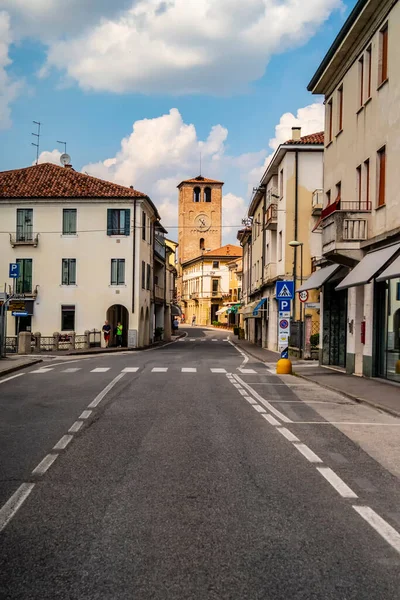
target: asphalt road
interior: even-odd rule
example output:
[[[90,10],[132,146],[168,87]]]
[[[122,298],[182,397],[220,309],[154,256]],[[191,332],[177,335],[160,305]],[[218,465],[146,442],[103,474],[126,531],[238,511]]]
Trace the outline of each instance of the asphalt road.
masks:
[[[399,479],[346,431],[361,426],[348,424],[357,409],[344,400],[328,398],[325,390],[274,375],[266,366],[242,355],[227,339],[227,333],[188,327],[186,339],[156,350],[40,364],[0,383],[0,566],[0,597],[10,599],[83,599],[94,600],[147,599],[400,600],[400,485]],[[397,436],[400,421],[369,410],[367,426]],[[332,411],[348,425],[331,425]]]

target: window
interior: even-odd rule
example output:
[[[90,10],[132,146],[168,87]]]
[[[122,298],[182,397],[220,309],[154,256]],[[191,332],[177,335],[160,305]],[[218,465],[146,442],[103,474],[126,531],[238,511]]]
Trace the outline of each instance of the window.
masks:
[[[61,331],[75,331],[75,305],[62,305],[61,310]]]
[[[366,207],[369,211],[370,207],[370,162],[368,158],[364,163],[364,169],[365,185],[364,183],[365,195]]]
[[[328,122],[328,143],[332,141],[333,135],[333,100],[331,99],[328,103],[327,107],[328,113],[327,124]]]
[[[378,151],[378,207],[385,205],[385,199],[386,177],[386,147],[384,147]]]
[[[219,261],[213,261],[212,265],[213,267],[213,269],[219,269]]]
[[[372,46],[368,46],[366,53],[367,57],[367,99],[371,98],[372,88]]]
[[[107,235],[110,236],[114,235],[123,236],[130,236],[130,209],[107,209]]]
[[[143,210],[142,213],[142,240],[146,240],[146,214]]]
[[[265,260],[266,264],[269,264],[270,262],[270,254],[269,243],[266,244]]]
[[[359,58],[359,107],[363,106],[364,92],[364,57]]]
[[[204,201],[207,202],[211,202],[211,188],[207,187],[204,190]]]
[[[213,279],[212,282],[212,295],[216,297],[219,291],[219,280],[217,279]]]
[[[343,86],[341,86],[338,90],[338,132],[341,132],[343,128]]]
[[[111,259],[111,285],[125,285],[125,259]]]
[[[328,207],[331,203],[331,192],[330,190],[326,192],[326,204]]]
[[[378,81],[380,85],[385,82],[388,78],[388,24],[386,24],[380,32],[380,48],[379,71],[379,77]]]
[[[145,261],[142,261],[141,277],[141,281],[142,289],[145,289],[146,273],[146,265]]]
[[[278,241],[278,260],[281,261],[282,259],[282,231],[279,232]]]
[[[33,209],[17,209],[17,232],[16,240],[22,242],[28,242],[33,240]]]
[[[361,166],[362,165],[358,166],[356,170],[357,184],[357,190],[358,208],[361,208],[362,198],[362,171]]]
[[[20,275],[16,282],[16,291],[19,295],[24,293],[28,294],[32,293],[32,259],[17,259],[16,261],[20,266]]]
[[[205,242],[204,238],[200,238],[199,243],[200,250],[205,250]]]
[[[200,202],[200,194],[201,192],[200,187],[195,187],[193,191],[193,201],[196,203]]]
[[[151,267],[148,263],[147,265],[146,282],[146,289],[149,290],[150,290],[151,274]]]
[[[63,216],[62,235],[76,235],[77,231],[76,225],[77,223],[77,209],[63,209]]]
[[[340,203],[341,199],[341,182],[338,182],[336,185],[336,194],[335,203]]]
[[[283,168],[280,172],[279,179],[279,197],[282,198],[283,198],[284,180],[284,173]]]
[[[62,285],[76,285],[76,259],[64,258],[62,260]]]

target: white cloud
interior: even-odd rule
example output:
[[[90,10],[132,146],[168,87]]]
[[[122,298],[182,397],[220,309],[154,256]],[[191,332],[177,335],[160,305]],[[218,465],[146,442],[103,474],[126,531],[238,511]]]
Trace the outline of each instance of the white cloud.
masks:
[[[226,243],[230,242],[232,243],[239,244],[236,238],[237,232],[241,224],[241,220],[247,215],[247,203],[244,198],[230,193],[223,196],[223,237]]]
[[[61,166],[60,160],[61,152],[57,149],[55,149],[51,151],[44,151],[40,153],[38,162],[39,164],[44,163],[51,163],[56,165]],[[36,164],[36,159],[32,164]]]
[[[11,63],[9,56],[9,47],[13,40],[10,24],[10,20],[9,16],[6,12],[2,11],[0,13],[0,129],[4,129],[11,126],[11,113],[10,104],[16,99],[22,88],[23,82],[12,77],[6,69]]]
[[[67,9],[63,0],[3,0],[12,12],[21,35],[38,35],[49,47],[46,67],[42,71],[43,75],[52,67],[59,69],[83,88],[97,91],[182,94],[189,93],[207,93],[224,94],[245,90],[250,83],[262,77],[272,55],[306,42],[335,9],[342,7],[342,0],[216,0],[96,0],[69,0]]]

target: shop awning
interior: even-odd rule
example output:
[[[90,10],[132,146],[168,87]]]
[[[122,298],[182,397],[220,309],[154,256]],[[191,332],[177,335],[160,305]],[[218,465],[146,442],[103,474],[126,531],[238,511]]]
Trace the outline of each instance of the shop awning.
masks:
[[[369,253],[364,257],[335,289],[340,290],[347,289],[351,287],[368,284],[373,279],[377,272],[385,266],[388,262],[400,249],[400,243],[398,243]]]
[[[257,305],[259,301],[255,301],[244,306],[238,311],[240,315],[241,314],[246,318],[253,317],[253,311],[254,309]]]
[[[268,298],[264,298],[260,300],[256,306],[253,311],[253,316],[256,317],[259,315],[259,311],[263,308],[264,304],[268,301]]]
[[[182,316],[182,312],[179,306],[172,304],[171,305],[171,315],[173,316],[177,316],[181,317]]]
[[[237,314],[239,309],[241,308],[241,303],[237,303],[239,304],[232,305],[228,307],[228,314]]]
[[[400,257],[399,255],[390,266],[386,268],[380,276],[375,280],[379,281],[377,282],[395,278],[400,278]]]
[[[216,312],[216,315],[221,315],[227,312],[229,307],[224,307],[220,309]]]
[[[296,290],[298,292],[321,288],[342,266],[338,264],[334,264],[320,269],[312,274],[306,282],[301,285],[301,287]]]

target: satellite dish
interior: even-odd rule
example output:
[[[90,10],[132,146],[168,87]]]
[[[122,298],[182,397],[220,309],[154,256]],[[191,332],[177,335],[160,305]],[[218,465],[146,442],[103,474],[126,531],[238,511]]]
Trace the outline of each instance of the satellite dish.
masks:
[[[68,154],[64,153],[60,156],[60,161],[63,166],[68,165],[71,163],[71,158]]]

